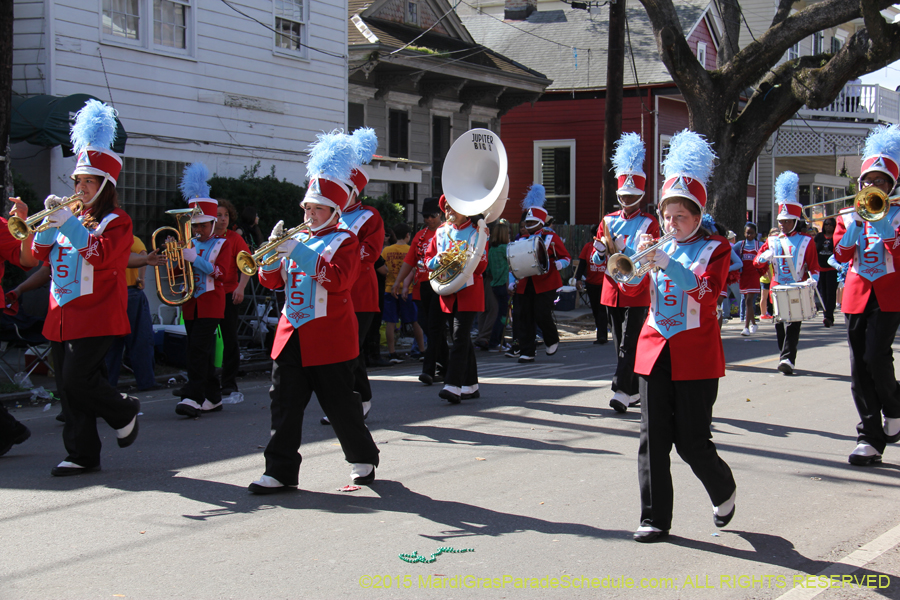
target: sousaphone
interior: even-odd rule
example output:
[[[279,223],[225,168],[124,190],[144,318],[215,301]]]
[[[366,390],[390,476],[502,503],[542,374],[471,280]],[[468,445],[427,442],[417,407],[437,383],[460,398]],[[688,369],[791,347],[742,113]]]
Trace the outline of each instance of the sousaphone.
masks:
[[[507,154],[499,136],[490,130],[478,128],[467,131],[454,142],[445,159],[442,172],[442,180],[444,195],[447,202],[456,212],[471,218],[475,222],[477,231],[474,243],[466,245],[464,251],[452,253],[440,264],[430,282],[434,291],[440,295],[450,295],[461,289],[472,276],[483,254],[489,235],[486,223],[497,219],[504,209],[509,189]]]

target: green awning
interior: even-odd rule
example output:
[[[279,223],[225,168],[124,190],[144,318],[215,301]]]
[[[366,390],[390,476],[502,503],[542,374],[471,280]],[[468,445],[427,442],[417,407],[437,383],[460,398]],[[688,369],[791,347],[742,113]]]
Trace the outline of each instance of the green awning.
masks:
[[[13,96],[10,135],[10,144],[24,141],[35,145],[49,147],[60,145],[64,156],[73,156],[69,136],[71,127],[74,121],[74,114],[84,106],[88,100],[97,98],[87,94],[75,94],[65,97],[42,95],[29,97]],[[128,135],[117,117],[117,135],[112,150],[123,155]]]

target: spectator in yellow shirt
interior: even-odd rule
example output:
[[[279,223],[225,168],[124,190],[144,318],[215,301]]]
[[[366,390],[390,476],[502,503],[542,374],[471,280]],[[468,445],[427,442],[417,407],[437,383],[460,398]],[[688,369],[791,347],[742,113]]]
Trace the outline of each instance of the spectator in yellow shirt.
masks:
[[[412,324],[415,337],[420,349],[425,348],[422,331],[417,321],[417,310],[413,300],[402,297],[395,297],[391,291],[409,250],[409,244],[411,235],[410,228],[405,224],[399,224],[393,230],[398,242],[383,249],[382,257],[385,261],[388,271],[385,282],[383,318],[385,325],[386,340],[389,353],[389,359],[392,364],[404,362],[395,351],[395,328],[398,322],[405,324]]]

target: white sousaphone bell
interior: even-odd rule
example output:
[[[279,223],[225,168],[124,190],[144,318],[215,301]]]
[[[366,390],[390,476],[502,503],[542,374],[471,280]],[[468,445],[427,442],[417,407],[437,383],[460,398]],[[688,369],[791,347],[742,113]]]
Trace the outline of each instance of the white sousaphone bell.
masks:
[[[432,273],[430,282],[434,291],[440,295],[450,295],[461,289],[473,274],[482,256],[488,237],[488,229],[486,223],[499,218],[505,206],[508,196],[509,187],[507,153],[498,135],[488,129],[471,129],[461,136],[453,143],[445,159],[442,172],[443,191],[447,203],[457,212],[468,217],[481,215],[476,224],[475,242],[455,252],[451,251],[445,253],[438,268]]]

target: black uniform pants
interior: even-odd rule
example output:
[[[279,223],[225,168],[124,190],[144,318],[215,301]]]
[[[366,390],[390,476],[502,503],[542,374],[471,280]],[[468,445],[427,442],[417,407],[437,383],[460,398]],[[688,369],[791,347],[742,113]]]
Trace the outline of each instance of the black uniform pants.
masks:
[[[638,463],[641,501],[641,524],[668,531],[671,526],[673,507],[673,489],[670,466],[670,454],[673,445],[681,458],[688,464],[705,488],[713,505],[717,506],[729,499],[737,488],[730,467],[718,456],[711,434],[712,409],[717,397],[718,379],[673,381],[668,344],[660,355],[649,376],[640,376],[641,411],[641,425]]]
[[[634,395],[638,393],[638,379],[634,372],[637,342],[643,325],[647,317],[648,307],[617,307],[607,306],[607,313],[612,326],[613,341],[617,349],[618,356],[616,372],[613,377],[611,388],[614,392],[619,391],[628,395]]]
[[[221,320],[210,318],[197,318],[195,319],[185,319],[185,327],[188,339],[188,362],[187,371],[188,381],[182,389],[182,398],[188,398],[200,404],[206,399],[215,404],[221,403],[221,390],[214,363],[215,355],[215,332]]]
[[[360,355],[353,362],[354,391],[359,393],[363,402],[371,401],[372,397],[371,387],[368,379],[364,351],[365,340],[371,326],[374,318],[377,313],[367,312],[357,312],[356,315],[358,323],[358,342]]]
[[[418,317],[418,321],[427,338],[422,372],[432,377],[438,372],[446,371],[449,351],[446,336],[446,317],[442,310],[440,303],[440,296],[434,291],[429,282],[425,281],[420,284],[420,295]],[[441,369],[436,368],[437,363],[442,365]]]
[[[475,349],[470,334],[475,316],[479,313],[459,311],[457,301],[451,314],[444,313],[451,327],[452,337],[448,360],[446,367],[444,382],[447,385],[458,387],[474,385],[478,383]]]
[[[824,310],[824,319],[833,322],[834,320],[834,311],[836,304],[836,296],[838,285],[836,269],[827,271],[820,271],[817,287],[824,303],[823,312]]]
[[[851,366],[851,393],[861,420],[857,427],[859,442],[867,442],[882,454],[887,442],[883,430],[882,416],[900,418],[900,388],[895,378],[892,346],[900,321],[900,312],[881,312],[874,291],[870,294],[864,314],[846,314]]]
[[[63,431],[63,441],[68,454],[65,460],[89,468],[100,464],[101,441],[97,429],[97,418],[102,418],[112,429],[120,429],[129,424],[136,415],[134,405],[109,384],[105,357],[116,338],[112,336],[101,336],[51,343],[56,383],[61,399],[65,423]]]
[[[792,364],[796,366],[796,358],[802,322],[798,321],[789,323],[779,322],[775,323],[776,334],[778,346],[780,350],[780,360],[789,359]]]
[[[5,441],[11,439],[17,428],[18,421],[14,418],[2,404],[0,404],[0,447],[3,447]]]
[[[237,330],[239,318],[240,306],[233,303],[233,296],[230,292],[225,294],[225,305],[224,316],[221,322],[221,328],[223,344],[222,375],[222,388],[228,388],[237,391],[236,377],[240,367],[240,353]]]
[[[553,289],[540,293],[536,292],[533,283],[532,278],[528,278],[525,289],[523,294],[518,294],[516,299],[521,305],[520,311],[521,319],[519,344],[520,343],[521,356],[535,357],[536,347],[535,339],[536,333],[536,327],[540,327],[546,348],[559,342],[559,334],[553,318],[553,306],[556,293]]]
[[[356,360],[317,366],[303,366],[298,333],[296,329],[272,365],[272,386],[270,390],[273,433],[264,453],[266,464],[265,474],[276,479],[284,485],[297,485],[302,457],[299,450],[301,444],[304,413],[314,391],[319,403],[333,427],[347,462],[379,465],[379,452],[363,419],[362,408],[354,392],[353,372]]]
[[[586,291],[588,296],[597,330],[596,337],[597,341],[604,342],[608,342],[608,323],[606,307],[601,304],[601,299],[602,285],[585,284]]]

